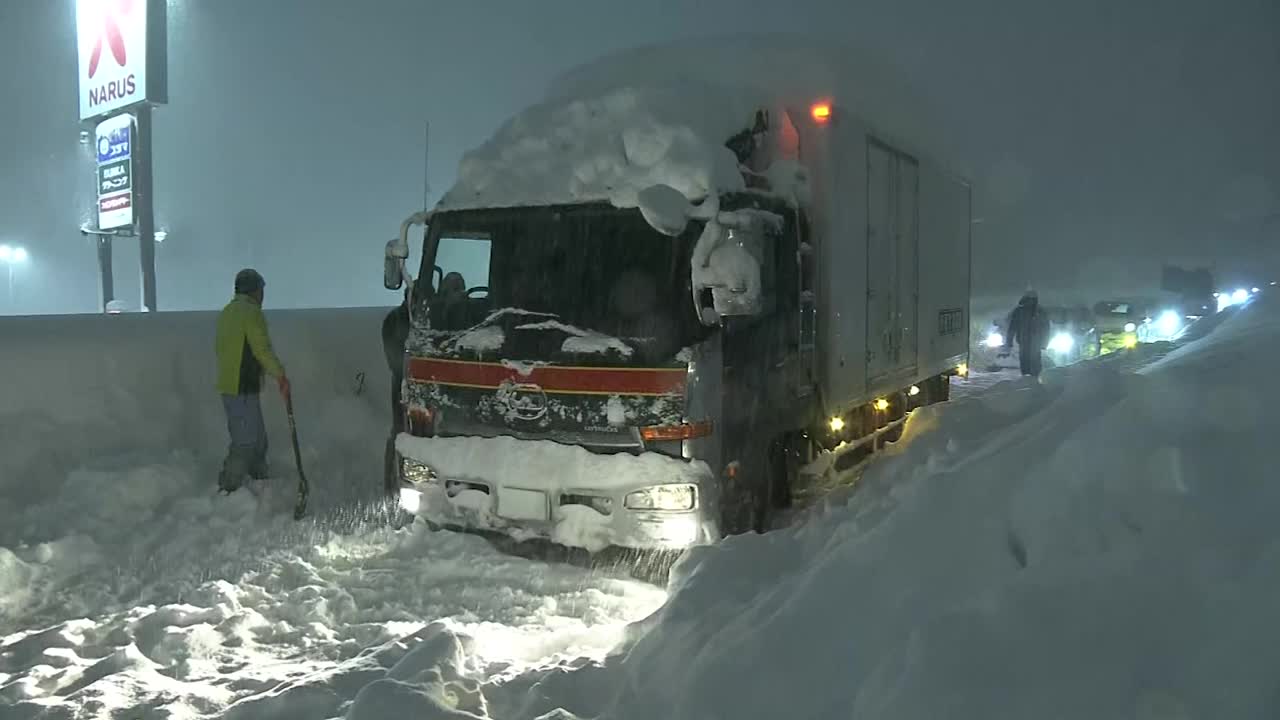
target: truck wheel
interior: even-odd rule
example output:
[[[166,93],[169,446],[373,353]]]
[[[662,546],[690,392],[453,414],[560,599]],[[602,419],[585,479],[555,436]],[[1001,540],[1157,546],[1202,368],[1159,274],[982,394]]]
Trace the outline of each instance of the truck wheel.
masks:
[[[770,449],[770,473],[772,480],[770,484],[770,504],[772,508],[783,509],[792,507],[792,495],[799,475],[801,446],[802,439],[793,433],[788,433],[775,440]]]
[[[937,402],[946,402],[950,400],[952,382],[949,375],[941,375],[935,380],[939,389]]]
[[[768,453],[760,452],[753,454],[752,458],[741,463],[737,477],[730,479],[726,477],[722,499],[722,526],[726,535],[742,534],[753,531],[764,532],[768,530],[772,515],[771,467]]]

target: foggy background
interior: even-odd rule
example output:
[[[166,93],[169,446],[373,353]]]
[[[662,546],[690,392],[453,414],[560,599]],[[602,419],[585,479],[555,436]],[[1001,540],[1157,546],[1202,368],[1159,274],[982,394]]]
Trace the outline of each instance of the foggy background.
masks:
[[[254,265],[267,277],[269,307],[388,305],[399,299],[381,287],[381,250],[405,216],[423,205],[423,123],[431,121],[431,200],[448,189],[463,151],[483,141],[508,116],[540,97],[548,81],[563,71],[615,49],[711,34],[770,31],[820,33],[873,54],[895,69],[929,99],[975,159],[975,295],[1009,295],[1034,282],[1045,294],[1079,297],[1155,286],[1164,260],[1213,263],[1221,284],[1262,282],[1280,269],[1280,4],[1272,0],[1158,0],[1030,2],[1026,0],[808,0],[782,4],[723,0],[626,2],[387,0],[169,0],[169,104],[155,110],[157,228],[169,233],[156,254],[160,310],[215,308],[228,300],[234,271]],[[0,267],[0,314],[96,312],[99,294],[94,243],[77,232],[93,208],[93,174],[79,143],[73,0],[0,0],[0,242],[23,244],[32,258],[16,271],[12,303]],[[137,240],[115,242],[116,297],[136,310],[139,293]]]

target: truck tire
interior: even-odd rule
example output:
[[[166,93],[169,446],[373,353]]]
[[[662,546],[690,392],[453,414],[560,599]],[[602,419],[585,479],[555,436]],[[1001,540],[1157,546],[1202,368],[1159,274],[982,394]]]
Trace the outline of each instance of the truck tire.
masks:
[[[724,490],[721,500],[722,529],[725,535],[745,534],[752,531],[765,532],[769,528],[772,517],[772,470],[768,451],[756,451],[746,460],[740,462],[740,470],[734,479],[725,477]]]
[[[798,479],[801,462],[801,451],[803,438],[794,433],[787,433],[775,440],[770,449],[770,472],[772,479],[770,486],[770,506],[776,509],[786,509],[792,507],[792,496]]]

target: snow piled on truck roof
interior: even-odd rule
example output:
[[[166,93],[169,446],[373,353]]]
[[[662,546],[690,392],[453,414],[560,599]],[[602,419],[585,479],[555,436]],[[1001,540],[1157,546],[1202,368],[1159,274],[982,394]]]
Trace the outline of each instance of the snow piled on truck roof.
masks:
[[[774,110],[784,103],[801,111],[819,99],[832,99],[840,110],[854,112],[886,137],[908,147],[942,144],[940,136],[923,128],[922,119],[933,116],[923,104],[909,96],[900,80],[846,48],[828,48],[811,40],[770,36],[737,36],[629,50],[573,70],[552,83],[545,100],[510,119],[490,140],[463,156],[456,185],[439,202],[440,209],[525,206],[604,201],[619,207],[636,207],[638,192],[657,183],[670,185],[695,202],[715,192],[733,192],[746,187],[735,156],[724,144],[731,136],[751,127],[757,109]]]

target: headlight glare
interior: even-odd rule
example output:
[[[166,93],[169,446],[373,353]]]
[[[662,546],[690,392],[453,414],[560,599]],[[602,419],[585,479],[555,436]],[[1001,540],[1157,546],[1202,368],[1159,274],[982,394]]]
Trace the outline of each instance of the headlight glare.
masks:
[[[691,484],[673,484],[652,486],[628,493],[624,499],[624,506],[631,510],[682,511],[692,510],[696,505],[696,486]]]
[[[1069,334],[1064,332],[1054,335],[1049,345],[1050,349],[1058,353],[1067,353],[1071,351],[1074,346],[1074,338]]]

